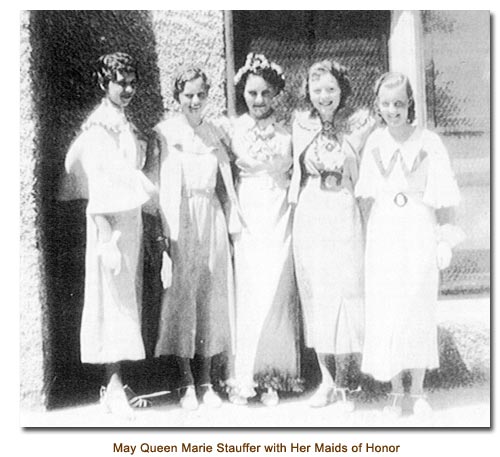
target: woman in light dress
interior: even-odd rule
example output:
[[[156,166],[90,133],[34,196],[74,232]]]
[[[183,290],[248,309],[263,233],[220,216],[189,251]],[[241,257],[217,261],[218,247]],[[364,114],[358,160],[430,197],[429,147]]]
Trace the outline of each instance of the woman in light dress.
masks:
[[[174,89],[174,99],[180,104],[181,113],[158,124],[156,128],[161,143],[160,188],[160,204],[166,238],[169,240],[173,272],[171,285],[164,293],[158,339],[155,352],[156,356],[175,355],[181,378],[179,389],[180,403],[183,408],[193,410],[199,406],[197,392],[204,404],[213,407],[220,406],[221,400],[213,390],[210,372],[213,357],[223,352],[232,353],[233,344],[234,298],[233,276],[228,229],[233,234],[241,229],[228,156],[219,129],[203,117],[210,86],[204,72],[196,67],[189,67],[180,71],[175,80]],[[196,355],[200,360],[200,374],[198,379],[194,378],[191,362]],[[226,204],[228,222],[226,220],[221,201]]]
[[[411,377],[410,393],[415,401],[413,407],[414,413],[429,413],[431,409],[423,390],[425,370],[439,367],[437,339],[436,308],[438,289],[438,270],[447,267],[451,261],[452,249],[463,237],[462,231],[450,223],[451,209],[459,203],[459,192],[445,147],[437,134],[415,125],[415,110],[413,94],[408,78],[400,73],[387,73],[380,78],[375,87],[375,108],[385,126],[373,132],[367,140],[363,155],[356,195],[373,203],[368,221],[366,255],[366,332],[363,356],[362,370],[381,381],[392,381],[392,400],[386,411],[392,414],[401,415],[404,392],[402,378],[405,370],[409,370]]]
[[[285,86],[282,69],[263,55],[248,54],[245,65],[239,70],[235,78],[238,94],[242,95],[248,111],[233,122],[231,144],[237,171],[237,192],[245,226],[241,233],[234,237],[234,260],[236,287],[236,350],[234,378],[230,398],[233,403],[246,404],[248,399],[257,395],[256,387],[260,393],[260,401],[267,406],[276,406],[279,401],[278,390],[298,389],[299,366],[297,309],[291,245],[291,210],[287,197],[292,162],[291,137],[282,124],[276,120],[273,110],[273,100]]]
[[[80,193],[75,198],[88,198],[84,304],[81,328],[81,359],[82,363],[101,364],[106,366],[107,386],[101,389],[101,401],[108,411],[127,418],[134,417],[122,384],[121,361],[139,360],[146,357],[141,332],[142,265],[142,229],[141,208],[155,192],[154,186],[141,171],[145,161],[145,149],[138,140],[137,130],[128,120],[124,112],[135,94],[137,81],[137,70],[135,62],[128,54],[118,52],[103,56],[98,60],[97,77],[100,88],[105,92],[100,104],[89,116],[82,126],[81,131],[68,152],[65,164],[66,169]]]
[[[360,213],[354,194],[354,189],[358,176],[358,148],[361,143],[359,135],[350,137],[344,132],[339,122],[339,115],[351,91],[345,68],[334,61],[325,60],[313,64],[308,71],[306,85],[306,96],[312,106],[310,111],[296,113],[293,125],[293,174],[289,194],[289,201],[296,205],[293,229],[293,248],[297,283],[304,316],[305,346],[315,349],[322,378],[317,390],[310,400],[310,407],[322,407],[339,400],[338,405],[350,410],[353,406],[347,397],[347,376],[349,365],[359,359],[362,347],[363,319],[363,258],[364,248]]]

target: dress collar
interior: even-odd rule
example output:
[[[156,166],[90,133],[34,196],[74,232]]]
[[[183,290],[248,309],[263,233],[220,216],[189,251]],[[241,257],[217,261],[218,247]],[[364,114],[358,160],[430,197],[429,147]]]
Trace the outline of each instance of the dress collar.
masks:
[[[103,98],[103,99],[96,109],[93,111],[85,122],[82,127],[84,130],[94,125],[98,125],[118,134],[129,126],[129,122],[122,108],[117,107],[107,98]]]
[[[400,152],[402,161],[403,161],[407,169],[411,170],[416,158],[419,154],[421,149],[421,142],[420,140],[422,129],[417,126],[408,139],[402,143],[397,142],[390,134],[388,129],[386,126],[382,132],[383,138],[383,146],[381,149],[381,157],[384,167],[387,167],[391,161],[394,155]]]
[[[276,124],[276,118],[274,114],[272,114],[268,117],[264,119],[258,121],[254,119],[247,113],[246,113],[239,117],[239,122],[242,128],[249,131],[254,129],[265,130],[270,126]]]
[[[296,115],[297,122],[300,127],[306,130],[312,131],[316,132],[322,130],[322,125],[320,117],[318,115],[314,115],[310,110],[305,112],[297,112]]]

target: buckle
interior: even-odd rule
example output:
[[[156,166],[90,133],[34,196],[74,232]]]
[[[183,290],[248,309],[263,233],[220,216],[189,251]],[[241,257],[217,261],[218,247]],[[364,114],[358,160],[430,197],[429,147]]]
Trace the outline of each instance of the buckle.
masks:
[[[408,198],[404,193],[400,192],[396,194],[393,201],[399,207],[403,207],[407,204],[408,200]]]

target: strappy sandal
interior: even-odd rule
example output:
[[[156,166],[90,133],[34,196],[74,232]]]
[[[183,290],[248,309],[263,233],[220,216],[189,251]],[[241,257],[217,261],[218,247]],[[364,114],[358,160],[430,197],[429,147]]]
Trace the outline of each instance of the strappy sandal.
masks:
[[[231,403],[240,406],[244,406],[248,404],[248,398],[240,395],[236,393],[230,393],[228,398],[230,402]]]
[[[423,418],[428,417],[432,414],[433,410],[431,406],[428,401],[426,394],[411,394],[410,397],[414,399],[413,408],[413,413],[415,416]]]
[[[267,392],[263,392],[260,397],[260,400],[262,404],[268,407],[276,407],[279,403],[279,397],[277,391],[272,388],[267,388]]]
[[[355,406],[353,401],[347,398],[349,393],[350,395],[351,390],[347,388],[340,388],[336,387],[335,390],[336,402],[335,404],[337,409],[341,410],[343,412],[350,412],[354,411]],[[356,391],[360,390],[359,387]]]
[[[207,406],[211,408],[218,408],[222,406],[222,401],[220,397],[216,393],[213,389],[211,382],[206,384],[201,384],[199,387],[206,391],[202,394],[202,403]]]
[[[138,395],[126,384],[123,388],[128,400],[130,405],[134,408],[148,408],[153,405],[152,398],[158,397],[170,394],[172,392],[167,390],[163,391],[160,391],[148,394]]]
[[[315,408],[319,408],[327,406],[335,401],[335,394],[336,386],[322,383],[311,397],[308,402],[309,406]]]
[[[196,394],[195,387],[192,385],[175,389],[178,391],[180,399],[180,404],[182,408],[186,410],[193,411],[198,409],[199,405]],[[185,389],[184,395],[181,396],[181,392]]]
[[[384,414],[391,417],[400,417],[402,414],[402,404],[405,393],[388,393],[391,400],[389,405],[386,405],[383,410]]]
[[[239,387],[235,383],[230,389],[228,397],[230,402],[236,405],[243,406],[248,404],[248,399],[254,397],[257,393],[253,387]]]
[[[119,399],[116,395],[120,395],[116,393],[113,399],[109,391],[105,386],[101,386],[99,394],[100,394],[100,403],[105,413],[112,414],[116,416],[127,420],[131,420],[135,419],[134,413],[126,398],[125,394],[122,391],[123,399]]]
[[[101,386],[99,392],[99,402],[102,408],[105,413],[111,413],[111,409],[109,404],[108,399],[106,394],[107,390],[105,386]]]

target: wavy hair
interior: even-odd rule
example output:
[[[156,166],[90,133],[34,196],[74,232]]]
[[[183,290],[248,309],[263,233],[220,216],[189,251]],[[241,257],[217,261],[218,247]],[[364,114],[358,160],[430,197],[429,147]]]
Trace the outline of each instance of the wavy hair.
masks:
[[[384,86],[389,88],[393,88],[404,85],[409,102],[408,107],[408,116],[407,121],[412,124],[415,119],[415,103],[412,88],[408,77],[402,73],[396,72],[387,72],[380,77],[376,82],[374,88],[375,97],[374,106],[374,111],[382,124],[386,124],[380,112],[378,105],[378,98],[381,87]]]
[[[127,73],[135,73],[137,79],[138,76],[137,64],[133,57],[126,53],[122,52],[116,52],[108,54],[102,55],[97,61],[94,75],[99,86],[105,90],[110,82],[116,80],[117,74],[118,72]]]
[[[173,97],[178,103],[180,93],[182,93],[187,82],[192,81],[196,79],[201,78],[205,87],[207,94],[210,88],[210,84],[207,76],[205,72],[200,68],[196,66],[186,66],[179,69],[177,73],[174,82],[173,93]]]
[[[352,94],[352,90],[348,76],[347,68],[343,66],[334,60],[325,59],[321,61],[313,63],[309,69],[304,82],[304,93],[306,101],[312,106],[309,90],[309,84],[312,79],[318,78],[325,74],[330,74],[337,80],[341,93],[339,104],[337,111],[345,107],[347,98]]]

